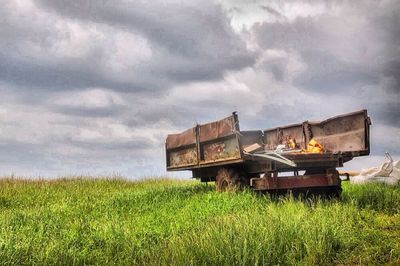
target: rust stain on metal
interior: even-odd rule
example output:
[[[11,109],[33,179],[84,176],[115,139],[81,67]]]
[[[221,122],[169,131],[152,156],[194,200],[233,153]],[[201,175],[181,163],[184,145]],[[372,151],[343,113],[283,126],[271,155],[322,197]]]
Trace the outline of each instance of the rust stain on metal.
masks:
[[[205,144],[203,147],[204,151],[204,160],[207,161],[213,161],[222,159],[227,158],[240,158],[240,154],[238,144],[236,138],[237,137],[235,137],[225,140],[226,141],[214,142],[209,144]]]
[[[236,126],[235,124],[236,118],[235,114],[221,120],[202,125],[198,125],[183,132],[176,134],[172,134],[168,135],[166,141],[167,167],[169,170],[178,169],[185,167],[220,161],[241,159],[240,146],[239,141],[235,132]],[[201,163],[199,161],[201,157]]]
[[[333,172],[328,174],[319,174],[298,176],[282,177],[276,177],[268,176],[261,178],[252,178],[252,188],[256,190],[266,190],[287,189],[291,189],[309,187],[307,188],[316,187],[321,187],[338,186],[340,183],[339,178],[337,172]]]
[[[365,116],[363,112],[359,112],[344,116],[339,116],[317,123],[310,123],[311,128],[314,138],[324,146],[328,150],[335,152],[341,151],[342,152],[348,152],[368,150],[370,148],[366,146],[366,138],[365,131],[366,133]]]
[[[196,127],[187,130],[181,133],[175,134],[171,134],[167,136],[166,145],[167,149],[176,148],[189,145],[196,144]]]
[[[235,131],[235,123],[234,118],[235,117],[231,116],[230,117],[217,121],[209,123],[204,125],[200,125],[200,142],[203,142],[227,136],[234,133]]]
[[[365,123],[366,114],[364,110],[349,114],[338,116],[319,122],[312,122],[306,121],[300,124],[295,124],[277,128],[265,130],[264,133],[264,141],[266,149],[273,150],[280,144],[286,144],[294,140],[299,147],[305,150],[307,149],[307,145],[310,141],[313,138],[323,146],[326,150],[334,153],[341,152],[347,152],[360,151],[366,153],[370,152],[367,140],[368,136],[366,134],[368,127]]]
[[[198,163],[197,156],[197,149],[195,148],[190,148],[188,149],[180,150],[173,152],[170,153],[170,166],[174,167],[177,166],[181,167],[182,166],[194,165]]]

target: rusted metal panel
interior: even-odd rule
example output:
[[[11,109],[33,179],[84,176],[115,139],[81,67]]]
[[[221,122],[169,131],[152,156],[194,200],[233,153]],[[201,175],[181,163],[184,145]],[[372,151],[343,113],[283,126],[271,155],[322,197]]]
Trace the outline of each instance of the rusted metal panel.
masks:
[[[265,136],[264,135],[264,140],[266,144],[266,148],[271,150],[275,149],[277,145],[283,144],[287,144],[288,143],[290,139],[295,141],[298,146],[297,148],[304,148],[306,147],[304,134],[303,131],[303,125],[301,124],[293,124],[295,125],[291,125],[283,127],[276,128],[271,130],[267,130],[264,132]]]
[[[299,148],[306,149],[306,144],[313,138],[323,146],[325,150],[334,153],[350,153],[357,155],[369,154],[369,119],[366,110],[362,110],[360,111],[338,116],[319,122],[312,122],[306,121],[301,124],[297,124],[266,130],[264,132],[264,140],[266,149],[273,150],[280,144],[284,144],[290,138],[294,138],[299,147]]]
[[[253,173],[258,169],[265,169],[265,171],[285,171],[293,169],[303,169],[319,167],[322,168],[332,168],[342,166],[341,157],[336,154],[328,153],[320,153],[316,154],[306,153],[290,153],[282,155],[282,156],[292,161],[296,164],[296,167],[289,166],[289,165],[277,162],[272,162],[268,160],[262,159],[255,157],[245,156],[246,164],[246,168],[249,168]],[[263,167],[256,167],[257,164]],[[261,170],[257,172],[262,172]],[[253,162],[249,161],[252,160]]]
[[[225,139],[220,141],[203,144],[202,149],[203,147],[204,157],[204,162],[216,161],[230,159],[235,159],[240,158],[240,153],[238,140],[237,140],[236,136],[232,136],[231,138]]]
[[[239,164],[244,162],[245,161],[241,158],[225,158],[224,160],[210,161],[200,161],[199,163],[199,167],[212,167],[228,165]]]
[[[224,119],[206,124],[202,125],[200,125],[199,134],[199,140],[200,142],[204,142],[224,137],[232,134],[236,131],[235,124],[235,114]]]
[[[264,133],[264,138],[265,148],[269,150],[274,150],[280,143],[278,142],[278,138],[277,129],[271,129],[269,130],[265,130]]]
[[[300,176],[280,177],[272,177],[272,176],[261,178],[253,178],[251,183],[254,190],[274,190],[291,189],[306,188],[319,187],[340,186],[340,182],[339,178],[337,174],[329,175],[331,174],[320,174],[316,175],[304,175]]]
[[[189,148],[181,150],[173,151],[169,153],[170,167],[181,167],[195,165],[198,163],[197,149],[198,148],[194,147],[193,148]]]
[[[192,169],[196,167],[206,167],[210,164],[217,165],[215,164],[236,163],[238,160],[242,162],[241,157],[241,147],[236,133],[239,129],[237,122],[237,117],[235,113],[224,119],[195,127],[178,134],[169,134],[166,141],[167,165],[167,170],[179,170]]]
[[[194,144],[196,144],[196,127],[187,130],[181,133],[175,134],[170,134],[167,136],[166,143],[166,148],[168,149],[177,148]]]
[[[247,146],[256,143],[262,146],[263,144],[263,131],[261,130],[253,130],[251,131],[240,131],[240,141],[242,145],[243,146]]]
[[[306,168],[309,167],[325,167],[332,166],[336,167],[338,163],[338,156],[332,153],[291,153],[283,155],[284,157],[295,162],[298,167]]]
[[[311,130],[314,139],[323,145],[325,149],[334,153],[339,152],[345,153],[346,152],[358,152],[369,151],[369,146],[366,135],[369,125],[366,124],[367,117],[366,110],[353,113],[334,117],[318,123],[314,123],[310,122]]]

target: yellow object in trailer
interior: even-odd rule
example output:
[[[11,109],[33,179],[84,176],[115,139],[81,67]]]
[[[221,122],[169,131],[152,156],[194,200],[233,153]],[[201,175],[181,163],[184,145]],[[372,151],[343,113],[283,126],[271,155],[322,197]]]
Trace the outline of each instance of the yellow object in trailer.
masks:
[[[321,153],[325,151],[322,145],[319,143],[313,138],[309,141],[306,152],[311,153]]]

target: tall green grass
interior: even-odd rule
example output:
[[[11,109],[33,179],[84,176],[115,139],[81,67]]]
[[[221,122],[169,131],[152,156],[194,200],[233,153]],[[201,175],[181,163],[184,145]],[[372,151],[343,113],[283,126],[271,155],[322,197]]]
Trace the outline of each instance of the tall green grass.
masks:
[[[290,196],[280,197],[256,194],[250,191],[231,193],[217,193],[212,185],[201,184],[196,181],[183,181],[159,179],[130,182],[119,179],[68,179],[37,181],[6,179],[0,180],[0,263],[7,265],[40,264],[99,264],[182,265],[270,265],[389,264],[400,265],[400,188],[372,185],[357,186],[345,184],[341,200],[307,199],[295,199]]]

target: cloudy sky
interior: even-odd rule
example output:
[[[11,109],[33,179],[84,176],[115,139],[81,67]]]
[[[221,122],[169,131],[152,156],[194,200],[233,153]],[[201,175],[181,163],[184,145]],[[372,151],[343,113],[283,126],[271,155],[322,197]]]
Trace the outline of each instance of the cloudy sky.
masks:
[[[400,160],[400,5],[398,1],[204,1],[56,0],[2,0],[0,13],[0,175],[13,174],[28,176],[56,176],[70,174],[105,174],[116,173],[131,177],[165,173],[164,142],[166,134],[178,132],[195,124],[227,116],[234,110],[238,111],[242,129],[259,129],[308,120],[318,120],[334,115],[367,108],[372,119],[372,156],[354,159],[347,167],[354,168],[373,166],[382,162],[385,150]]]

